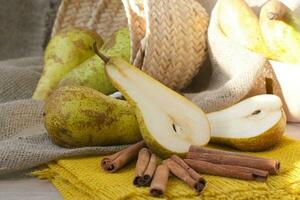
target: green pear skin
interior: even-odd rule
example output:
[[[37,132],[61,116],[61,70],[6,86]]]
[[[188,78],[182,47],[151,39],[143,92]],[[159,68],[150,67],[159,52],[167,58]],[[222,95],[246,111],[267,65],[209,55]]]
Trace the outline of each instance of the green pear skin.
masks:
[[[52,38],[45,51],[44,58],[45,65],[43,71],[43,72],[36,89],[33,95],[32,99],[42,100],[46,99],[50,94],[58,85],[62,78],[75,67],[77,66],[87,59],[91,57],[95,54],[93,49],[93,45],[96,41],[98,48],[102,47],[103,41],[101,37],[95,33],[89,30],[78,28],[72,28],[57,34],[57,35]]]
[[[65,147],[103,146],[130,144],[142,140],[135,114],[134,109],[125,101],[115,99],[90,88],[81,86],[66,86],[55,90],[45,102],[44,113],[44,124],[48,132],[49,136],[55,144]]]
[[[73,85],[84,86],[92,88],[99,91],[104,94],[110,94],[116,91],[115,87],[111,83],[106,74],[104,68],[104,62],[96,55],[95,55],[84,62],[67,74],[64,78],[59,85],[62,86]],[[100,51],[110,56],[117,56],[129,62],[130,58],[130,34],[128,28],[123,28],[113,34],[109,40],[105,42]]]

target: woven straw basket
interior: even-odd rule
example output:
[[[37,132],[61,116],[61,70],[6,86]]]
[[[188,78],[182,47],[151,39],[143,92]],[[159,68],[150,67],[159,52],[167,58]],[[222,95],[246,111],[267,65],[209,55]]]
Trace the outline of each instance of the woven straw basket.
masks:
[[[179,90],[184,88],[191,82],[192,78],[196,75],[207,56],[207,47],[206,36],[209,18],[204,8],[195,0],[126,0],[63,0],[59,8],[52,32],[52,36],[61,31],[73,26],[80,27],[86,27],[94,30],[106,39],[114,32],[122,27],[129,27],[131,34],[131,44],[132,48],[131,55],[131,61],[133,64],[172,89]]]

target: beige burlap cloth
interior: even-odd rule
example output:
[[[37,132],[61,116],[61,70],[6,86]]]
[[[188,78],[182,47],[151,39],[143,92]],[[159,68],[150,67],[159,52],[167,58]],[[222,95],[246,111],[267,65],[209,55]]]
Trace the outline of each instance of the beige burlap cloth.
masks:
[[[195,12],[199,14],[190,15],[196,23],[195,16],[202,16],[204,20],[199,18],[199,23],[205,25],[205,16],[200,3],[211,16],[208,31],[208,43],[209,59],[200,67],[204,57],[195,58],[193,62],[189,62],[190,57],[186,55],[185,59],[180,58],[184,63],[177,67],[181,68],[186,63],[185,70],[180,70],[183,76],[189,77],[182,80],[176,76],[172,77],[168,72],[168,68],[163,68],[161,73],[166,73],[167,80],[157,78],[166,84],[178,89],[177,83],[187,84],[195,74],[185,74],[185,71],[199,72],[188,87],[183,90],[185,95],[207,112],[218,110],[229,106],[249,96],[265,93],[265,78],[270,78],[274,80],[274,92],[280,95],[280,89],[272,69],[267,60],[259,55],[248,51],[226,38],[219,29],[214,8],[216,0],[185,0],[181,1],[169,0],[126,1],[127,16],[129,7],[135,15],[129,15],[133,17],[146,19],[142,24],[129,17],[130,29],[137,39],[132,38],[132,42],[136,41],[132,60],[144,70],[151,74],[151,67],[160,67],[155,65],[148,68],[147,64],[151,59],[146,52],[160,44],[151,44],[151,33],[147,32],[147,17],[150,23],[152,17],[151,12],[141,12],[156,6],[152,3],[157,2],[158,8],[163,5],[170,6],[177,3],[188,12]],[[0,155],[0,174],[31,168],[52,160],[70,156],[108,153],[119,149],[124,146],[98,147],[90,147],[74,149],[67,149],[59,147],[51,143],[42,124],[43,103],[31,100],[31,96],[39,78],[43,64],[41,58],[24,58],[17,60],[0,62]],[[113,32],[119,28],[127,25],[127,20],[121,0],[64,0],[61,4],[53,30],[53,34],[70,26],[83,26],[95,29],[106,38]],[[177,53],[176,56],[181,57],[185,44],[189,48],[197,46],[196,44],[187,44],[187,41],[178,41],[175,37],[170,39],[171,43],[177,40],[180,44],[174,46],[182,49],[164,49],[162,54],[156,55],[156,60],[160,58],[164,60],[168,53]],[[156,22],[154,26],[162,26],[167,27],[172,26],[168,18],[166,25],[163,18],[160,22]],[[263,0],[251,0],[251,5],[255,7],[262,5]],[[205,55],[205,46],[200,46],[199,55]],[[176,10],[186,19],[185,12]],[[199,37],[199,46],[204,38]],[[132,26],[138,26],[134,33]],[[199,62],[199,66],[190,64]],[[201,30],[196,25],[194,30]],[[188,6],[189,2],[195,7]],[[177,33],[170,33],[173,37]],[[181,25],[177,21],[176,26]],[[170,32],[173,28],[167,28]],[[141,7],[139,2],[143,2]]]

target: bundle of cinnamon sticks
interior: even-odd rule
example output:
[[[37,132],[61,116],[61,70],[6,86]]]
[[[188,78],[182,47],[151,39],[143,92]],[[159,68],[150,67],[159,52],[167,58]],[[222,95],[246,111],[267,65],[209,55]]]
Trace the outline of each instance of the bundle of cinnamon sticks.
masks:
[[[133,180],[133,184],[139,187],[146,186],[150,186],[150,195],[155,196],[160,196],[164,194],[166,190],[170,172],[183,181],[196,192],[200,194],[203,192],[206,186],[206,180],[198,173],[227,177],[247,180],[266,181],[269,175],[274,175],[278,174],[280,166],[280,162],[277,160],[246,155],[244,154],[233,152],[217,150],[204,147],[191,146],[184,160],[175,155],[163,161],[160,165],[157,165],[157,159],[156,155],[146,148],[145,142],[141,141],[108,157],[102,159],[101,164],[102,169],[111,173],[115,172],[123,167],[128,163],[137,158],[136,169],[136,175]]]

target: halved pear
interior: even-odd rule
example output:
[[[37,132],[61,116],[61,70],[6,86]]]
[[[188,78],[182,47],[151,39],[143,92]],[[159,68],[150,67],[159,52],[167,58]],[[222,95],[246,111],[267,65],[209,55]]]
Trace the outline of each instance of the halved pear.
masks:
[[[258,95],[244,100],[239,103],[221,111],[210,113],[207,115],[211,125],[211,142],[215,143],[228,145],[235,148],[246,151],[262,151],[277,144],[284,133],[286,124],[286,118],[282,107],[282,103],[280,98],[274,95]]]
[[[210,126],[205,113],[200,108],[184,97],[165,86],[140,70],[121,59],[115,57],[107,58],[100,55],[106,62],[105,70],[114,85],[136,109],[136,114],[137,118],[143,138],[149,148],[161,157],[166,157],[172,154],[182,154],[186,153],[191,145],[206,145],[210,139]]]

